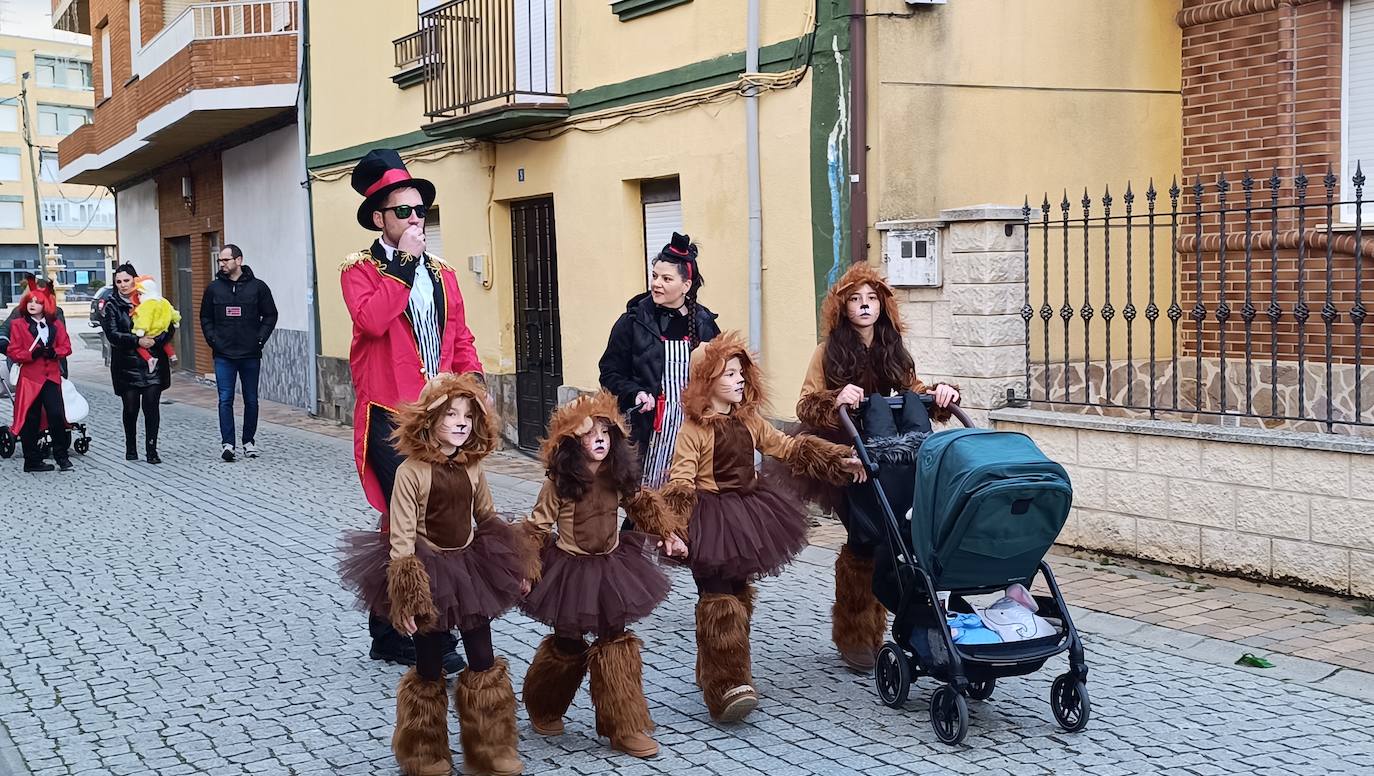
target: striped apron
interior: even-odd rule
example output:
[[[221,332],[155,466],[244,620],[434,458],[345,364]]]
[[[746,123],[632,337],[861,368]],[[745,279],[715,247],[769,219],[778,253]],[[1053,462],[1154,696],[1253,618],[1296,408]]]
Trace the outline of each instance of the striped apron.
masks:
[[[665,340],[663,344],[665,351],[662,391],[657,400],[654,431],[648,445],[643,465],[642,486],[649,489],[660,489],[666,481],[672,463],[677,435],[683,423],[684,417],[681,400],[688,378],[691,348],[689,340]]]

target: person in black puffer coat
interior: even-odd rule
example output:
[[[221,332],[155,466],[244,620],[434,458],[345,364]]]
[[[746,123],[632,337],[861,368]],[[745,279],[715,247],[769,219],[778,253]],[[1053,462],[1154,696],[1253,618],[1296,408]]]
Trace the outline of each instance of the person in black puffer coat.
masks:
[[[218,256],[219,273],[205,290],[200,309],[200,322],[203,334],[214,355],[222,451],[221,458],[227,462],[235,461],[235,430],[233,408],[236,379],[242,386],[244,410],[242,440],[244,453],[250,458],[259,457],[255,439],[258,417],[258,384],[263,350],[277,323],[278,313],[270,288],[243,263],[243,253],[237,245],[225,244]]]
[[[157,448],[160,419],[159,406],[161,393],[172,385],[169,359],[159,358],[153,372],[137,352],[140,347],[147,349],[160,348],[175,336],[176,325],[156,337],[138,337],[132,333],[136,272],[132,264],[126,263],[116,269],[114,279],[115,290],[101,311],[101,327],[112,348],[110,364],[113,390],[122,399],[126,460],[137,460],[136,437],[138,416],[141,408],[145,421],[145,459],[152,464],[161,463]]]
[[[687,381],[690,354],[699,344],[712,340],[720,333],[715,314],[697,301],[697,295],[704,282],[697,260],[698,249],[688,236],[673,233],[672,241],[659,252],[653,263],[650,291],[633,297],[611,331],[608,343],[599,363],[601,386],[616,396],[620,408],[630,420],[631,438],[640,454],[643,486],[652,490],[663,486],[671,462],[677,433],[684,419],[680,398]]]

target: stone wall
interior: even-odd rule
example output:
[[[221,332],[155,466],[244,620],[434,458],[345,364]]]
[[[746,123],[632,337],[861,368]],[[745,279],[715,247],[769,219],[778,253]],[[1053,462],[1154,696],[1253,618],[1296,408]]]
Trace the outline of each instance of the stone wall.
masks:
[[[1348,594],[1374,598],[1374,449],[1374,442],[1350,437],[1269,430],[1234,429],[1182,423],[1105,418],[1021,409],[1002,409],[991,414],[997,429],[1027,433],[1052,458],[1068,468],[1074,486],[1074,508],[1058,542],[1065,545]]]
[[[907,327],[906,344],[916,362],[917,373],[925,383],[948,382],[960,385],[963,406],[980,425],[986,421],[988,410],[1005,405],[1007,389],[1024,386],[1025,362],[1025,326],[1019,314],[1024,298],[1023,216],[1019,207],[984,205],[942,211],[937,220],[885,222],[877,226],[882,231],[917,227],[938,228],[943,286],[935,288],[896,288],[901,311]]]

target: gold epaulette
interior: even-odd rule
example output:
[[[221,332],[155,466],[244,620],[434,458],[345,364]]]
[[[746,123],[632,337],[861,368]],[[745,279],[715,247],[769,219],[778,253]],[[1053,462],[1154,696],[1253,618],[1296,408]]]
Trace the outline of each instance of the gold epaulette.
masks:
[[[431,269],[437,272],[446,269],[452,271],[456,271],[453,267],[440,257],[436,255],[427,253],[426,255]]]
[[[339,265],[340,272],[345,271],[354,266],[364,262],[370,262],[375,266],[379,268],[382,266],[375,259],[372,254],[370,249],[349,254]]]

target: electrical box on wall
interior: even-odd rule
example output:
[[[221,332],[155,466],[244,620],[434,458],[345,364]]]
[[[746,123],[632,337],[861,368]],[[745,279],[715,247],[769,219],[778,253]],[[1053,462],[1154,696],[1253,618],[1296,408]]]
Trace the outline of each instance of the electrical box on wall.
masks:
[[[934,229],[919,229],[889,230],[886,235],[885,256],[888,283],[895,287],[938,287],[942,285],[938,246],[938,232]]]

